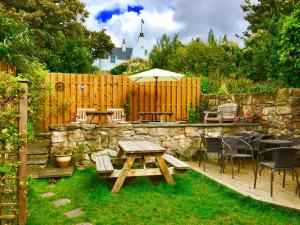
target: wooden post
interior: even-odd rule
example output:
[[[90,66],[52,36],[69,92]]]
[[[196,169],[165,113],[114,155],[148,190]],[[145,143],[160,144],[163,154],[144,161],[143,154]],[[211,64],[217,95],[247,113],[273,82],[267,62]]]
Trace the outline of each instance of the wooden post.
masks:
[[[19,125],[19,129],[20,137],[21,137],[23,141],[19,148],[19,159],[20,165],[19,164],[18,194],[18,210],[19,208],[18,223],[20,225],[25,225],[26,223],[26,203],[27,205],[26,198],[26,174],[27,152],[27,108],[28,86],[28,80],[21,79],[17,81],[20,83],[19,109],[20,114]]]

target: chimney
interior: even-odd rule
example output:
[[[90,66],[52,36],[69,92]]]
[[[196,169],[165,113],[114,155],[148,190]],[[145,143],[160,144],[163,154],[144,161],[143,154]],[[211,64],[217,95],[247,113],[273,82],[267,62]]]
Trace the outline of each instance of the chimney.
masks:
[[[123,39],[121,47],[122,48],[122,52],[126,52],[126,43],[125,39]]]
[[[139,37],[144,37],[144,33],[142,32],[141,31]]]

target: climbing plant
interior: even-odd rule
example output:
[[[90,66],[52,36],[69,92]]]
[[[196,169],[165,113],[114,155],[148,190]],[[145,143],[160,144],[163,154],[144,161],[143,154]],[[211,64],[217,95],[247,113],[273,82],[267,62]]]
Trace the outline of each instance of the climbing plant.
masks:
[[[14,225],[14,219],[16,219],[18,214],[17,205],[17,184],[16,180],[18,176],[18,169],[19,165],[18,158],[18,149],[22,141],[19,134],[18,123],[19,115],[18,111],[19,89],[19,84],[16,77],[14,75],[7,73],[0,73],[0,146],[0,209],[0,217],[7,225],[6,221],[10,221]]]

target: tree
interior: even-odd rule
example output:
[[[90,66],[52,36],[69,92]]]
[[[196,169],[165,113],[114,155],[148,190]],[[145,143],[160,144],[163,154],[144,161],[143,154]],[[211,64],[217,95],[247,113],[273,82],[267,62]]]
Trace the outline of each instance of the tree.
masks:
[[[245,47],[243,51],[243,59],[241,62],[243,74],[256,81],[261,81],[269,79],[277,79],[280,72],[280,64],[278,54],[278,50],[279,34],[282,27],[282,20],[285,16],[290,15],[299,0],[261,0],[254,4],[249,0],[245,0],[245,3],[241,6],[243,10],[247,14],[245,18],[250,24],[244,34]]]
[[[217,43],[217,41],[215,37],[214,33],[212,29],[210,29],[208,35],[208,44],[212,45],[216,45]]]
[[[2,2],[6,9],[6,15],[15,20],[21,20],[26,21],[33,35],[35,47],[34,55],[38,58],[41,63],[45,63],[47,68],[52,71],[77,72],[91,72],[95,69],[92,66],[93,58],[101,57],[105,51],[111,51],[114,46],[111,42],[110,37],[102,30],[98,32],[92,32],[87,30],[83,24],[88,15],[84,5],[80,0],[63,0],[59,1],[47,0],[26,0],[22,1],[14,0],[3,0]],[[63,52],[68,52],[72,53],[72,61],[60,58]],[[79,43],[75,50],[63,48],[74,46],[74,43]],[[68,65],[69,62],[78,66]],[[52,63],[53,58],[56,62]]]
[[[295,8],[294,12],[289,16],[284,19],[282,32],[281,30],[280,35],[280,47],[279,54],[281,66],[281,73],[282,79],[286,81],[290,85],[296,87],[300,87],[300,2]]]
[[[170,69],[172,69],[170,65],[174,55],[176,51],[179,47],[183,46],[181,42],[180,42],[178,38],[178,34],[174,35],[172,39],[165,34],[162,37],[157,40],[157,44],[156,44],[151,52],[149,57],[153,68]]]

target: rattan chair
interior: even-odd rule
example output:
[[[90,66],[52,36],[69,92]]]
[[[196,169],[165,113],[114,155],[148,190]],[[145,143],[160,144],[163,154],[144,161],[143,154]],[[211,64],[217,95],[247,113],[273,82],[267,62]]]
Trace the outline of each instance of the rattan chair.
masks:
[[[285,185],[285,181],[286,171],[288,170],[292,170],[292,173],[296,175],[296,194],[297,192],[300,197],[299,188],[299,183],[297,171],[294,169],[295,165],[295,158],[297,150],[297,149],[290,147],[281,147],[277,148],[274,148],[265,150],[259,153],[258,152],[257,159],[258,162],[255,171],[254,188],[256,188],[257,176],[259,166],[272,169],[271,170],[271,177],[270,192],[271,198],[273,195],[273,188],[274,172],[277,170],[282,170],[284,171],[283,180],[283,189]],[[262,155],[263,155],[270,152],[274,153],[274,161],[270,162],[262,160]]]
[[[218,164],[220,164],[221,170],[220,168],[220,172],[222,172],[223,165],[223,161],[222,148],[223,150],[222,143],[222,139],[219,137],[213,137],[206,135],[201,135],[202,145],[200,150],[201,152],[199,160],[199,168],[201,165],[202,160],[203,162],[203,168],[205,172],[205,165],[207,157],[207,154],[210,153],[217,154],[218,156]]]
[[[244,162],[245,159],[252,159],[253,166],[253,170],[255,169],[254,164],[254,157],[252,147],[248,143],[241,139],[233,137],[224,137],[223,136],[222,141],[224,145],[226,161],[229,156],[230,159],[232,175],[232,179],[234,179],[234,169],[233,160],[236,159],[238,160],[238,173],[240,170],[240,162],[241,158]],[[238,150],[239,146],[243,146],[244,149],[248,149],[246,150],[250,153],[240,153]]]

